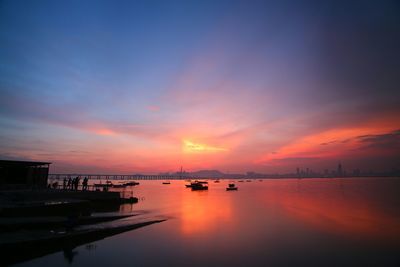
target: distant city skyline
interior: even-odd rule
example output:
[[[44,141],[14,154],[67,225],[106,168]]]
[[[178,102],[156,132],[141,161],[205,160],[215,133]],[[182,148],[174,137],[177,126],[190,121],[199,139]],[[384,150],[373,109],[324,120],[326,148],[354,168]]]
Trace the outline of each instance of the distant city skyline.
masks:
[[[345,170],[389,171],[400,167],[400,5],[397,1],[182,1],[14,1],[0,1],[0,159],[50,161],[52,173],[128,173],[174,172],[181,166],[190,171],[212,169],[241,173],[249,171],[261,173],[296,173],[296,167],[322,171],[334,168],[341,161]]]
[[[155,171],[145,172],[137,172],[133,171],[125,173],[119,172],[58,172],[50,171],[50,173],[53,178],[59,175],[100,175],[104,176],[111,175],[109,177],[122,175],[127,176],[140,176],[145,175],[154,176],[166,176],[186,178],[192,177],[213,178],[291,178],[334,178],[357,177],[374,177],[378,176],[395,177],[400,177],[400,168],[393,168],[390,170],[384,170],[378,171],[369,169],[363,170],[358,168],[354,169],[345,169],[339,161],[337,168],[333,167],[329,169],[319,169],[315,170],[307,167],[297,167],[295,170],[286,172],[255,172],[250,170],[243,172],[232,172],[228,170],[224,171],[216,169],[209,169],[187,170],[182,167],[178,170],[174,171],[160,172]]]

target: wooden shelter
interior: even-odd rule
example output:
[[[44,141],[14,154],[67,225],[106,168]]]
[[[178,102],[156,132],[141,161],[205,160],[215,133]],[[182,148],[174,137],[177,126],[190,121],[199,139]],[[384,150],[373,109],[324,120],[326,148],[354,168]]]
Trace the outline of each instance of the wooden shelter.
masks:
[[[49,170],[49,165],[52,163],[46,162],[18,161],[9,160],[0,160],[0,189],[7,189],[40,188],[46,188]]]

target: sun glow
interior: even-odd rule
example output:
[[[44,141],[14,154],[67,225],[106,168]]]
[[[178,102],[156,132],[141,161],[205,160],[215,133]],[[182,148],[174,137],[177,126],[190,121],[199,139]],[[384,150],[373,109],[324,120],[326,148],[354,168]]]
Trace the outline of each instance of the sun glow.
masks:
[[[95,132],[97,135],[106,135],[108,136],[117,134],[115,132],[109,129],[103,128],[101,129],[96,129]]]
[[[191,141],[187,140],[183,140],[183,144],[182,148],[184,152],[189,153],[194,153],[199,152],[197,153],[206,152],[213,152],[224,151],[228,151],[228,149],[220,147],[209,146],[209,145],[199,143],[195,143]]]

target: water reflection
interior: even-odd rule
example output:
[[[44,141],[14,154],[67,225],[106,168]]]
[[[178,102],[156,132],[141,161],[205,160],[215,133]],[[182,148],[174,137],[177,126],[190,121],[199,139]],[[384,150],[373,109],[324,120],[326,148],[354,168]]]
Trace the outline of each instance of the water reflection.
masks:
[[[260,195],[259,200],[267,206],[276,205],[289,216],[294,220],[300,223],[304,223],[316,229],[337,234],[350,235],[360,238],[369,238],[385,240],[389,239],[396,240],[400,240],[400,221],[399,212],[388,212],[388,205],[395,205],[396,203],[384,203],[385,207],[379,204],[384,194],[390,193],[390,191],[381,192],[374,186],[374,182],[369,181],[363,184],[358,181],[353,181],[311,180],[298,182],[295,190],[292,179],[275,183],[271,183],[265,194]]]
[[[67,263],[72,264],[74,259],[74,257],[78,255],[78,251],[74,251],[74,249],[72,248],[65,248],[63,251],[63,255]]]
[[[200,234],[212,230],[220,224],[226,224],[232,222],[232,214],[231,199],[226,197],[222,197],[218,199],[214,197],[209,197],[209,192],[205,191],[199,192],[190,192],[182,194],[181,205],[181,230],[184,235]]]
[[[270,221],[275,221],[279,224],[285,220],[304,225],[319,231],[362,238],[389,240],[400,240],[400,212],[398,208],[400,201],[397,190],[400,181],[395,179],[287,179],[285,180],[267,180],[263,183],[257,182],[240,184],[239,192],[225,192],[225,188],[228,181],[224,180],[220,183],[211,183],[209,191],[199,191],[193,192],[185,188],[183,181],[175,181],[167,187],[163,186],[159,181],[147,181],[136,187],[132,193],[143,197],[138,205],[126,205],[121,207],[120,212],[132,212],[139,207],[145,209],[157,210],[161,213],[173,214],[179,218],[181,232],[185,235],[192,235],[212,232],[221,225],[232,229],[242,223],[248,225],[253,223],[248,221],[254,219],[262,223],[259,217],[263,216]],[[254,227],[262,227],[254,222]]]
[[[144,181],[138,186],[131,189],[134,195],[140,198],[139,204],[122,206],[119,212],[140,214],[135,219],[143,216],[148,217],[161,215],[170,218],[165,222],[138,230],[132,231],[96,242],[97,246],[95,250],[89,251],[83,247],[78,247],[73,251],[79,251],[79,257],[75,257],[72,251],[64,253],[74,267],[95,265],[99,267],[112,265],[125,266],[282,266],[399,266],[400,260],[400,196],[398,192],[400,179],[289,179],[287,180],[266,180],[262,182],[238,183],[239,190],[229,192],[224,189],[230,181],[222,180],[218,183],[210,183],[208,191],[192,191],[184,187],[185,181],[174,181],[168,186],[162,185],[160,181]],[[61,253],[46,256],[19,266],[67,266]]]

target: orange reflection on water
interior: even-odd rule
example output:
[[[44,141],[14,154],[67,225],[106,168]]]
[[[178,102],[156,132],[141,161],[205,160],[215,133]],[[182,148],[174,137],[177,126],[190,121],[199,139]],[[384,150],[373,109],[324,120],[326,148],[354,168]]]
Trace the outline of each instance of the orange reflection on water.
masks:
[[[190,235],[205,232],[231,221],[232,215],[231,199],[222,197],[218,198],[214,197],[209,197],[207,191],[199,192],[191,192],[188,190],[186,194],[182,194],[181,209],[181,217],[182,221],[181,230],[183,234]]]
[[[372,197],[364,192],[357,192],[357,186],[354,184],[343,185],[338,182],[327,181],[314,183],[309,181],[306,190],[302,190],[301,183],[304,181],[299,181],[297,188],[269,190],[268,193],[263,195],[263,202],[269,205],[272,203],[278,206],[297,221],[305,223],[317,229],[338,234],[352,235],[358,237],[386,240],[399,240],[400,236],[400,218],[398,213],[389,212],[378,205],[379,200],[376,196]],[[287,181],[288,185],[291,181]]]

